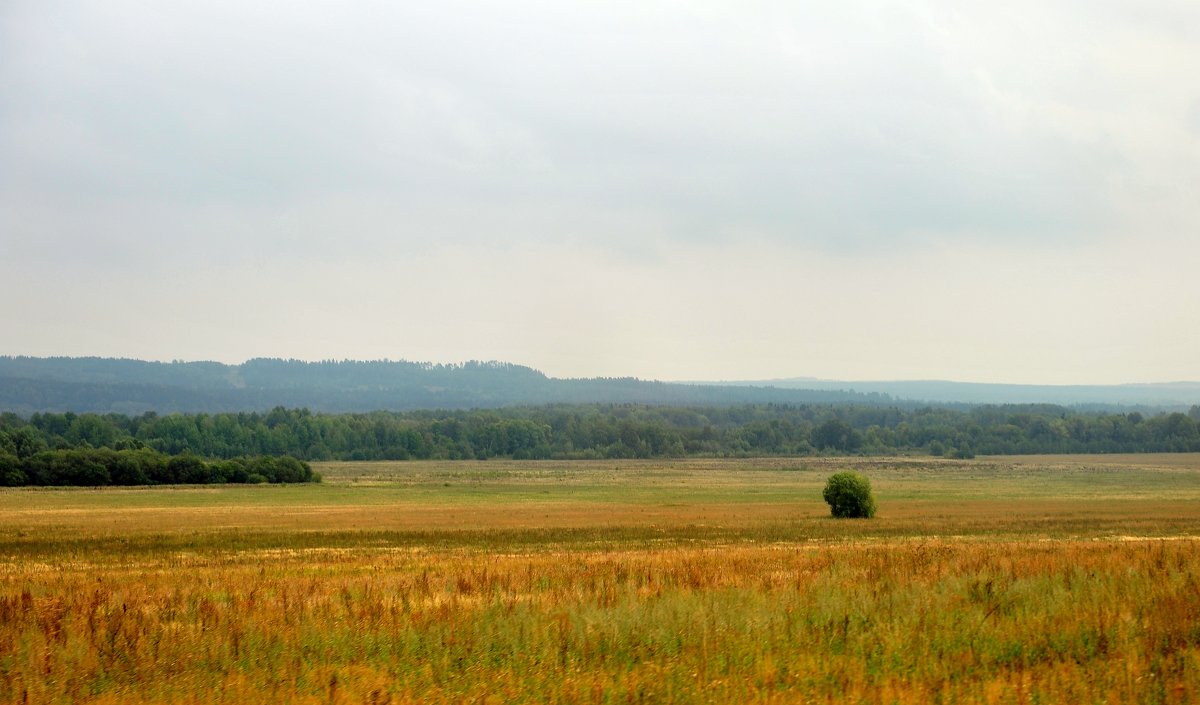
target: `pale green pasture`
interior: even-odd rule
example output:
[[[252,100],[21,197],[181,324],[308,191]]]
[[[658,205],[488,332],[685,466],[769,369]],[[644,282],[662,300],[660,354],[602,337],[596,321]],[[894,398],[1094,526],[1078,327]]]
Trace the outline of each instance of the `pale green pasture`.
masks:
[[[324,476],[324,483],[304,485],[208,486],[113,488],[27,488],[0,490],[0,513],[41,509],[247,507],[303,506],[318,507],[521,503],[553,501],[632,504],[775,503],[818,502],[826,477],[840,470],[856,470],[870,477],[883,510],[889,500],[969,501],[974,500],[1145,500],[1200,501],[1200,455],[1135,455],[1136,461],[1115,465],[1094,460],[1097,456],[1042,456],[1036,464],[1020,458],[953,460],[926,458],[821,458],[653,461],[434,461],[317,463],[314,467]]]

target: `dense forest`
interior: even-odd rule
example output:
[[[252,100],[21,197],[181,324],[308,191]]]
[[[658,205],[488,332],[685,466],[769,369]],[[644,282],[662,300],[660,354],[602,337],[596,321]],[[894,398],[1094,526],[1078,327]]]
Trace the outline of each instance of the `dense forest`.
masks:
[[[0,356],[0,409],[25,415],[38,412],[117,413],[137,415],[147,411],[198,413],[260,411],[280,406],[335,413],[392,410],[495,408],[514,405],[628,403],[689,406],[784,403],[848,403],[874,405],[895,403],[887,395],[839,390],[805,390],[764,387],[666,383],[627,378],[557,379],[525,366],[496,362],[437,364],[387,360],[306,362],[298,360],[254,359],[235,366],[214,362],[160,362],[99,358],[43,358]]]
[[[37,412],[143,413],[264,411],[279,406],[334,413],[393,410],[492,408],[552,404],[653,404],[673,406],[711,406],[753,404],[846,404],[916,408],[930,404],[965,408],[971,404],[1047,403],[1068,404],[1080,410],[1155,413],[1162,411],[1185,411],[1200,398],[1200,383],[1137,384],[1098,386],[1051,386],[922,381],[882,382],[845,382],[811,379],[772,380],[737,383],[667,383],[628,378],[563,379],[550,377],[529,367],[499,362],[440,364],[388,360],[312,362],[261,358],[234,365],[211,362],[153,362],[128,359],[0,356],[0,409],[26,415]]]
[[[883,454],[912,453],[968,457],[975,454],[1158,452],[1200,451],[1200,406],[1193,406],[1188,414],[1092,413],[1045,405],[976,406],[965,410],[927,407],[917,409],[852,405],[754,405],[707,407],[676,407],[633,405],[548,406],[462,411],[376,412],[360,414],[328,414],[278,407],[266,413],[170,414],[33,414],[26,418],[10,413],[0,414],[0,456],[22,460],[47,451],[85,448],[146,448],[173,456],[184,452],[214,459],[253,455],[292,456],[308,460],[344,459],[589,458],[723,457],[822,454]]]

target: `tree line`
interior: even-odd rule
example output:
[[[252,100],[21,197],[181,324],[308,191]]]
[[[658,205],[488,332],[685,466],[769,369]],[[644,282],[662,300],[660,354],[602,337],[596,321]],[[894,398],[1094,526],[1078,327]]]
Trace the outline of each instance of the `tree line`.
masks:
[[[1200,405],[1187,414],[1089,413],[1051,405],[997,405],[960,409],[936,407],[918,408],[847,405],[767,405],[692,407],[629,405],[546,406],[460,411],[383,412],[330,414],[278,407],[266,412],[125,415],[57,413],[33,414],[26,418],[12,413],[0,414],[0,454],[22,460],[43,452],[76,449],[149,450],[168,455],[192,454],[217,460],[245,456],[291,456],[305,460],[548,458],[558,459],[643,458],[695,456],[734,457],[782,455],[923,453],[967,457],[979,454],[1166,452],[1200,451]]]
[[[291,457],[254,456],[209,461],[190,453],[173,456],[144,447],[134,439],[123,439],[116,444],[120,449],[85,447],[38,450],[29,454],[29,445],[22,445],[15,454],[0,450],[0,485],[12,487],[29,485],[40,486],[84,486],[182,484],[215,484],[234,483],[245,484],[319,482],[320,477],[308,463]],[[19,434],[24,442],[27,434]]]

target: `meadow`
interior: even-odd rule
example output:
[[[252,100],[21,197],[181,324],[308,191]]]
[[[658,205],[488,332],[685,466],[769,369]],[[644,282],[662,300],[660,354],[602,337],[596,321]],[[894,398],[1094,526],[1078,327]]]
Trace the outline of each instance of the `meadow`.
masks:
[[[975,459],[875,458],[641,461],[317,463],[323,484],[0,490],[0,702],[186,703],[297,702],[325,703],[494,702],[601,703],[649,702],[1088,703],[1200,701],[1200,454],[996,457]],[[826,477],[850,467],[871,477],[880,506],[874,520],[833,520],[819,494]]]

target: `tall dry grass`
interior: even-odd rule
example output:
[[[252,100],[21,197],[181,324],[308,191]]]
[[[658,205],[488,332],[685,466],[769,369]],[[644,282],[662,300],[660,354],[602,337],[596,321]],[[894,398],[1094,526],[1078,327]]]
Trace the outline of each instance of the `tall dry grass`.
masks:
[[[646,548],[556,550],[376,548],[161,552],[44,553],[37,559],[11,563],[0,574],[0,701],[40,703],[385,703],[532,702],[565,703],[714,702],[1021,703],[1183,703],[1200,701],[1200,540],[1091,541],[897,540],[778,545],[698,543]]]

